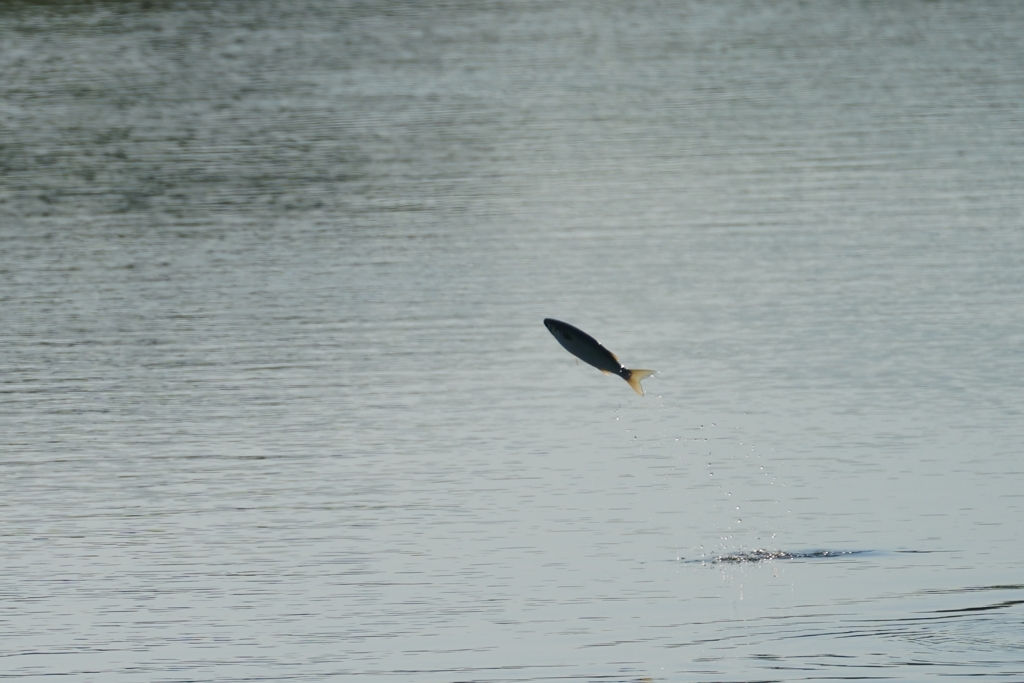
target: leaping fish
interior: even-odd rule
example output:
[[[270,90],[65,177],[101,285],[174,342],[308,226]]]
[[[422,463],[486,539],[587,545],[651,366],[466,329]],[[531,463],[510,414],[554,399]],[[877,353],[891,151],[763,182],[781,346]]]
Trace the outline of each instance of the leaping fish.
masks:
[[[640,369],[629,369],[622,365],[618,358],[587,333],[569,324],[548,317],[543,323],[560,344],[573,355],[607,374],[615,374],[621,377],[640,395],[644,395],[640,382],[656,372],[652,370]]]

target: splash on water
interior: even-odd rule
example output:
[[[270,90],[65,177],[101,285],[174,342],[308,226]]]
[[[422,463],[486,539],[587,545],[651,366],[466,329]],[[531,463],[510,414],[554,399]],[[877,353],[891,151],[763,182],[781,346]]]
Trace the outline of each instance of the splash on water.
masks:
[[[788,551],[780,550],[757,549],[750,551],[744,551],[719,555],[708,558],[682,561],[710,564],[738,564],[757,563],[778,560],[791,560],[833,558],[856,555],[862,555],[871,551],[853,550],[841,550]]]

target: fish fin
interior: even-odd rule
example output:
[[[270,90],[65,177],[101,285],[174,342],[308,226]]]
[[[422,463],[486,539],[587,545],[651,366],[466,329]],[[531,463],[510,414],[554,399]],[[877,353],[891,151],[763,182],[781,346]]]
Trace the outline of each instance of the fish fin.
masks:
[[[601,370],[602,373],[606,375],[611,375],[612,373],[606,370]]]
[[[653,375],[657,371],[642,369],[631,369],[629,378],[627,381],[637,394],[644,395],[641,385],[642,380]]]

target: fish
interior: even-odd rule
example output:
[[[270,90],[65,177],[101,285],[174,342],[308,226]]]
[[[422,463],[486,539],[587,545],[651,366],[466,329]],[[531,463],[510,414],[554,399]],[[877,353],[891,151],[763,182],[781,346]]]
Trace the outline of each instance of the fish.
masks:
[[[657,371],[644,369],[630,369],[623,366],[617,357],[590,335],[567,323],[547,317],[543,322],[547,329],[565,349],[578,358],[607,374],[614,374],[623,378],[638,395],[644,395],[640,381],[652,375]]]

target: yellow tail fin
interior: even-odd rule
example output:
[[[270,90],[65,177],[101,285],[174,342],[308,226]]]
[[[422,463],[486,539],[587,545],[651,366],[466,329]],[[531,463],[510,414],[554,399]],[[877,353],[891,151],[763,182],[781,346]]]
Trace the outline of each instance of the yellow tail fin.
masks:
[[[631,369],[629,378],[627,381],[637,394],[644,395],[641,385],[642,380],[654,374],[657,371],[642,369]]]

